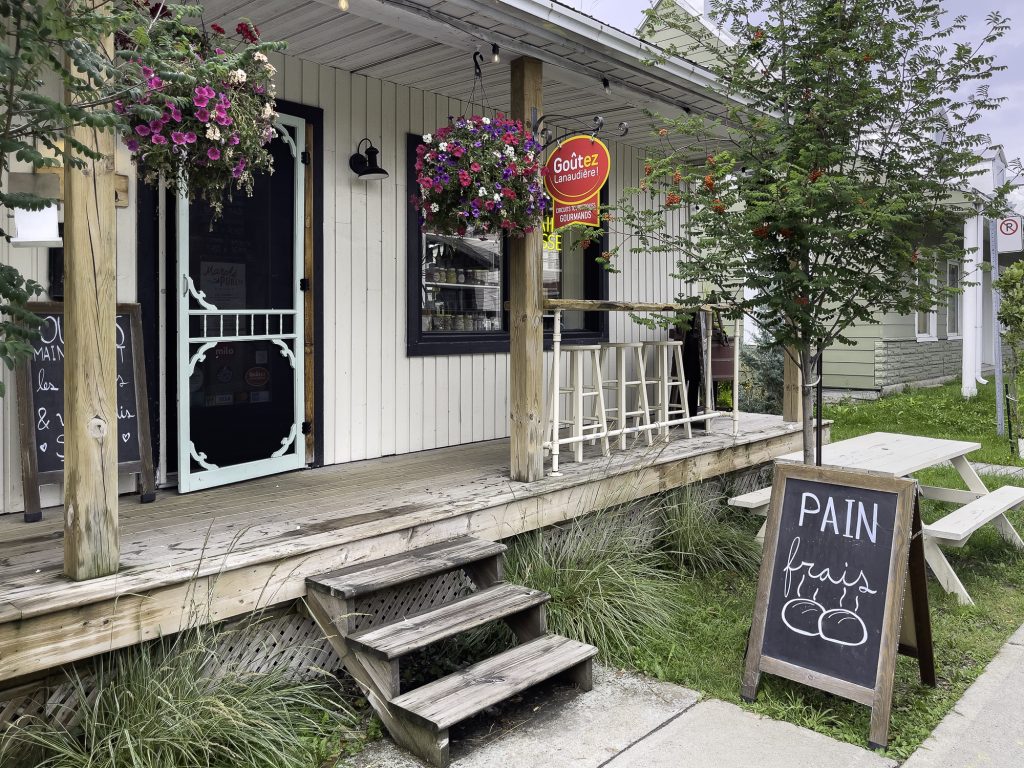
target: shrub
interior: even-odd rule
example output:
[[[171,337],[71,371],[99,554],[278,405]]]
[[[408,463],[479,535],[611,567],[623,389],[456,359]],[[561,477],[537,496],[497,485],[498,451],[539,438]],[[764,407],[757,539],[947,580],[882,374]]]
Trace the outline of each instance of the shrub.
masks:
[[[76,711],[71,718],[60,712],[46,722],[34,719],[15,722],[0,737],[0,766],[10,768],[34,765],[43,768],[315,768],[340,749],[341,732],[353,726],[356,718],[334,688],[324,682],[297,682],[288,680],[282,671],[255,674],[224,663],[217,651],[217,635],[208,629],[185,632],[175,638],[115,652],[98,659],[92,674],[72,673],[74,693],[68,706]],[[217,676],[208,675],[210,669],[219,669]]]
[[[682,573],[704,577],[718,571],[732,571],[751,576],[756,575],[759,568],[761,549],[752,531],[733,521],[722,496],[711,487],[698,485],[679,488],[660,497],[656,507],[662,548],[673,568]]]
[[[759,332],[752,344],[745,344],[741,349],[741,360],[742,368],[740,386],[740,402],[742,410],[749,412],[782,415],[783,408],[784,350],[780,347],[770,343],[764,335]]]
[[[659,557],[650,547],[634,517],[626,513],[608,511],[568,523],[552,531],[523,534],[511,543],[505,559],[507,580],[550,593],[552,599],[548,606],[548,624],[551,631],[597,646],[602,660],[626,662],[635,651],[666,635],[673,619],[675,588],[659,569]]]

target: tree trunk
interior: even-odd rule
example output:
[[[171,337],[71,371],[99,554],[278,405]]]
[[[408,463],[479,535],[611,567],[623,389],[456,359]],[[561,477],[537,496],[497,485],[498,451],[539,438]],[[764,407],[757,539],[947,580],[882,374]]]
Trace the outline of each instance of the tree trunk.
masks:
[[[814,384],[816,378],[811,351],[809,347],[799,349],[799,359],[802,376],[801,387],[803,451],[804,463],[808,465],[815,465]]]

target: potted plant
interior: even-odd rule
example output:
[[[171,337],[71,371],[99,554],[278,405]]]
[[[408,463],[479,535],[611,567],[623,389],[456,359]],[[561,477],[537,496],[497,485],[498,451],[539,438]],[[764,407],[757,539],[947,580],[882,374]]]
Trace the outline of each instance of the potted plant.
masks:
[[[413,196],[413,203],[420,212],[423,229],[441,234],[462,236],[469,234],[482,236],[503,231],[511,235],[522,235],[533,231],[541,222],[546,206],[540,175],[540,153],[543,148],[524,128],[521,122],[510,120],[500,113],[494,119],[477,115],[469,117],[449,117],[449,124],[423,136],[423,142],[417,147],[415,164],[419,194]]]
[[[998,317],[1001,327],[1001,335],[1009,362],[1007,388],[1009,407],[1009,419],[1018,436],[1018,456],[1024,456],[1024,440],[1021,436],[1020,386],[1021,364],[1024,359],[1024,262],[1018,261],[1003,271],[1000,277],[992,286],[999,292],[1000,302]]]
[[[185,192],[190,200],[201,199],[211,207],[215,218],[221,214],[224,194],[236,189],[252,193],[254,172],[272,172],[272,161],[267,145],[275,134],[274,68],[266,53],[284,48],[284,43],[261,42],[259,29],[245,19],[237,24],[233,35],[217,24],[199,28],[184,21],[197,7],[159,5],[154,8],[154,21],[148,28],[126,31],[121,35],[123,53],[134,62],[147,86],[138,98],[117,100],[113,108],[127,119],[122,139],[137,161],[143,180],[152,184],[162,179],[172,193]],[[132,45],[144,36],[146,45]],[[159,58],[147,52],[161,51]]]

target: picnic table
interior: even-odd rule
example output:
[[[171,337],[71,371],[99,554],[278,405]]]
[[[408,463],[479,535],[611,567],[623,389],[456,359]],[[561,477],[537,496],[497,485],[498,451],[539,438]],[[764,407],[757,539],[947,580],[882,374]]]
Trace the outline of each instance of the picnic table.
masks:
[[[961,477],[969,490],[919,485],[921,497],[963,505],[936,522],[923,527],[925,556],[930,568],[946,591],[957,595],[961,603],[974,604],[972,599],[949,563],[939,545],[962,547],[974,531],[991,522],[1003,538],[1024,551],[1024,542],[1005,516],[1006,512],[1024,502],[1024,488],[1009,486],[990,492],[965,456],[980,448],[980,443],[882,432],[875,432],[822,446],[822,465],[888,473],[900,477],[949,462]],[[771,493],[771,487],[730,498],[730,504],[766,515]],[[778,456],[776,461],[803,462],[802,451]],[[765,525],[757,536],[763,541]]]

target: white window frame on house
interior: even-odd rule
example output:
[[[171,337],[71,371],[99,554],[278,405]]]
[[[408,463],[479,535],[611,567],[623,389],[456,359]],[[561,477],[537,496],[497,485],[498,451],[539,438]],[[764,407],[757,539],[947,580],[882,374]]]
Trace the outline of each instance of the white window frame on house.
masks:
[[[946,307],[947,315],[947,339],[958,339],[962,338],[963,316],[963,293],[957,293],[949,296]],[[962,265],[958,262],[948,262],[947,267],[947,285],[951,287],[960,287],[962,282]],[[955,318],[956,332],[950,332],[951,325],[949,321],[951,317]],[[954,268],[957,274],[955,282],[951,278],[951,272]]]
[[[917,311],[914,317],[916,341],[920,342],[930,342],[938,340],[937,331],[937,311],[935,305],[929,311]],[[922,333],[920,330],[921,320],[925,314],[927,317],[927,332]]]

